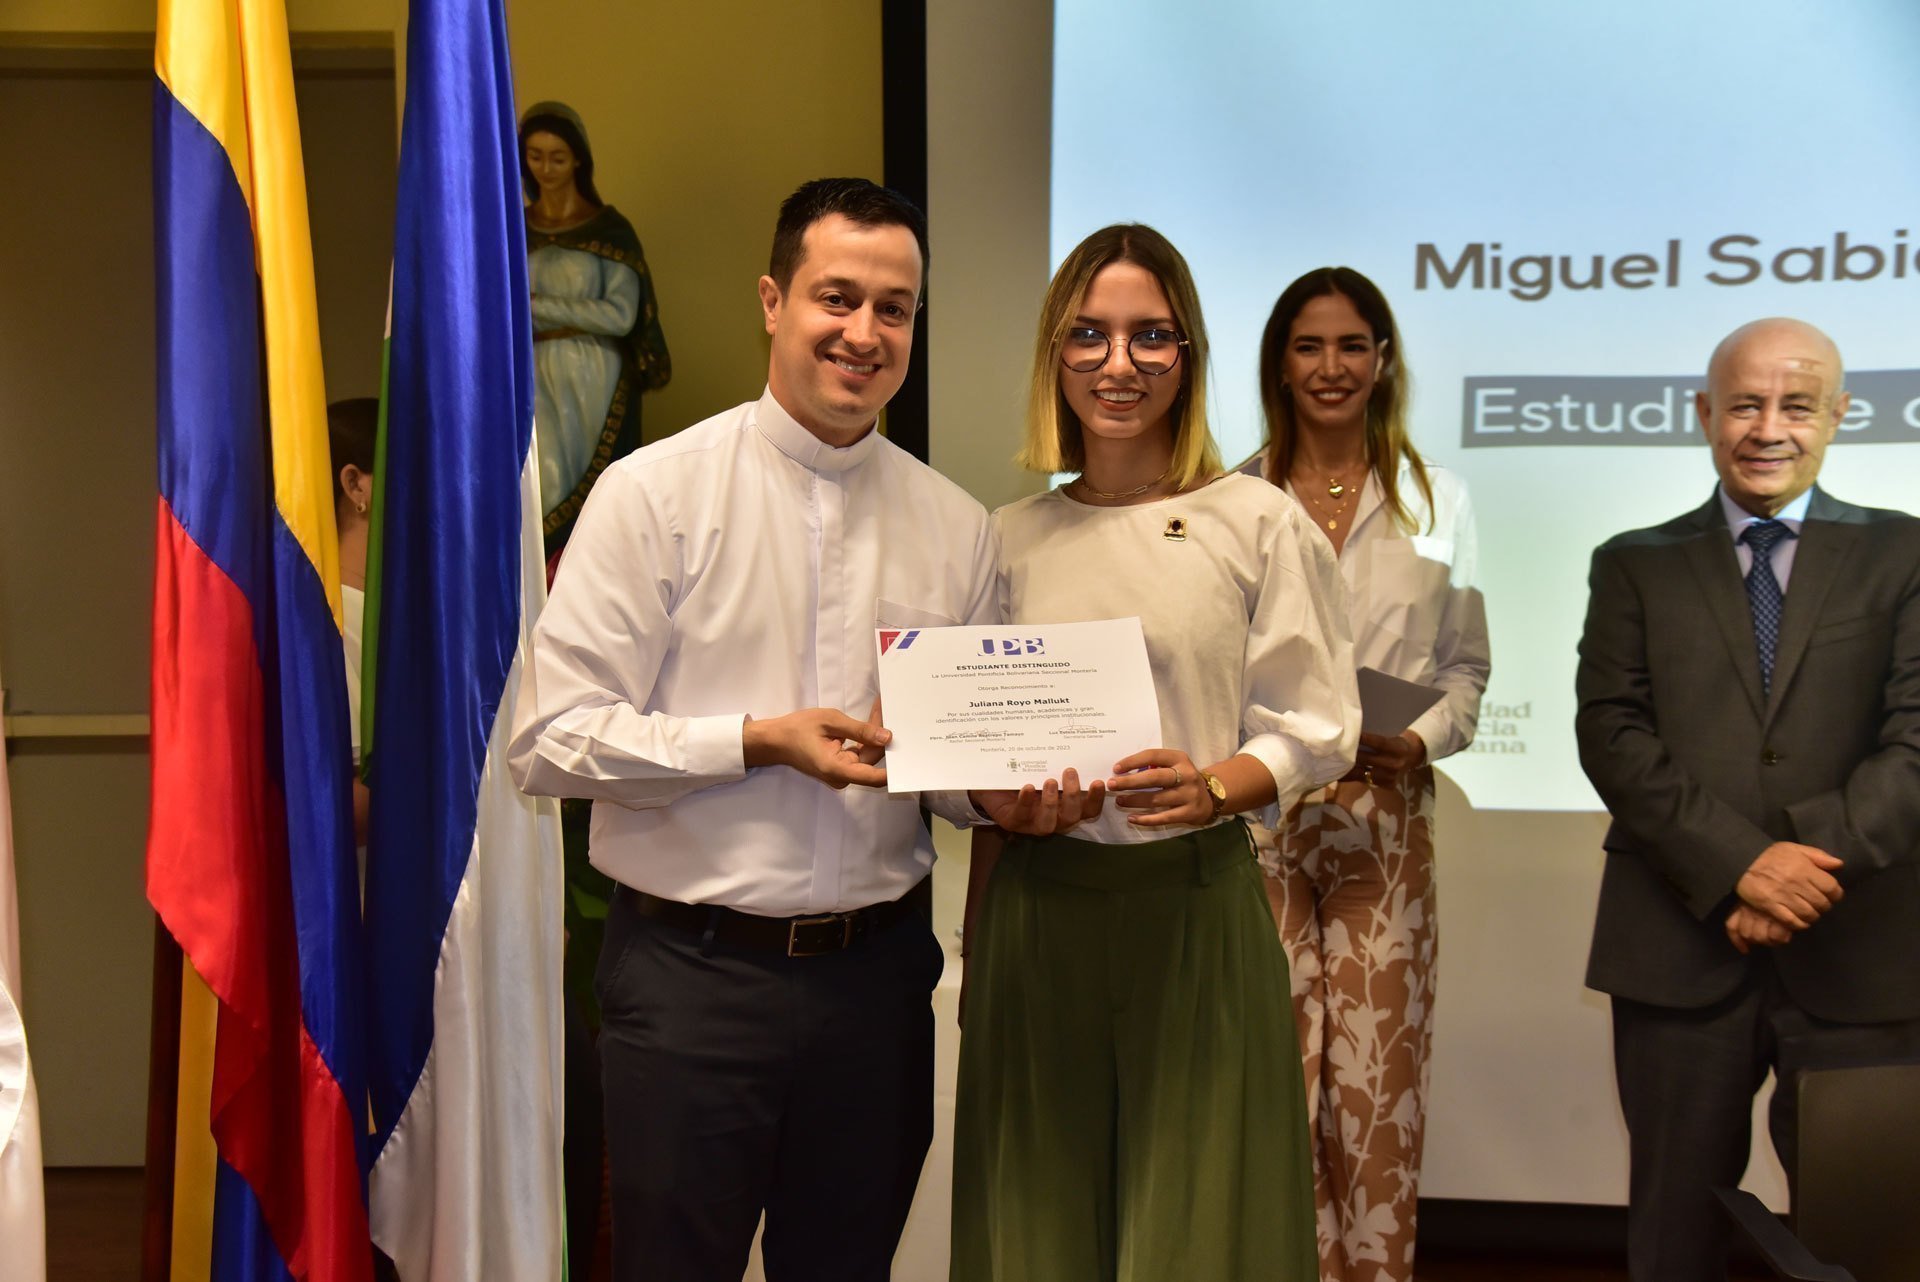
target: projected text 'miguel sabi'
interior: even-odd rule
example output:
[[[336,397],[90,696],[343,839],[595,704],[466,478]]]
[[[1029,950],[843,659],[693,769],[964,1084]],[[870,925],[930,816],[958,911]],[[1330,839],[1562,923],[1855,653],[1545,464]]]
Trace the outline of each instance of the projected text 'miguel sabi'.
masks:
[[[1413,286],[1416,291],[1461,289],[1504,292],[1523,302],[1540,302],[1559,290],[1679,288],[1693,280],[1727,288],[1764,281],[1787,284],[1866,281],[1884,278],[1920,280],[1920,252],[1909,240],[1908,229],[1897,229],[1881,242],[1840,231],[1818,243],[1769,247],[1753,235],[1723,234],[1706,245],[1703,265],[1692,267],[1692,256],[1682,239],[1669,239],[1657,253],[1594,254],[1508,253],[1500,242],[1471,242],[1449,255],[1431,242],[1414,246]]]

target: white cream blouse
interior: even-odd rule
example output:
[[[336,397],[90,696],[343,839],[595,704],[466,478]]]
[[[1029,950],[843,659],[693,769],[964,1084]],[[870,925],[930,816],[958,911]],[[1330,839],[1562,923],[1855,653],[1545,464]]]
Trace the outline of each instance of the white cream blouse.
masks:
[[[1399,494],[1415,521],[1412,532],[1401,528],[1385,508],[1378,478],[1369,473],[1357,505],[1352,529],[1337,558],[1344,584],[1356,664],[1444,691],[1444,698],[1409,727],[1425,742],[1429,761],[1437,761],[1465,748],[1473,739],[1481,700],[1490,672],[1490,648],[1484,600],[1475,583],[1477,539],[1470,496],[1463,480],[1446,468],[1427,465],[1433,497],[1431,517],[1407,462],[1402,463],[1398,480]]]

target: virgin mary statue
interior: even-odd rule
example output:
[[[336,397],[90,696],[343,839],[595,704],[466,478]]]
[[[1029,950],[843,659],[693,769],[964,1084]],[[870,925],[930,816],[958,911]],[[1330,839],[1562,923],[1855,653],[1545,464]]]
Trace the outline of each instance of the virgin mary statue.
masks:
[[[526,219],[536,382],[535,418],[546,549],[550,558],[564,543],[591,488],[606,466],[641,444],[641,393],[665,386],[671,375],[671,364],[642,247],[632,225],[596,192],[592,154],[581,117],[565,104],[550,101],[534,104],[522,118],[519,131],[521,174],[527,200]]]

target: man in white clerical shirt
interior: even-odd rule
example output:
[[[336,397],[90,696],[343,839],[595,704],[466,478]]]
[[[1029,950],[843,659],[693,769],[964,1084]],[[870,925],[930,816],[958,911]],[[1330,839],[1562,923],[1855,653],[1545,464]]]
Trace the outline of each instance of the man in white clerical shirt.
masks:
[[[907,370],[928,258],[924,215],[904,197],[862,179],[808,182],[782,205],[760,297],[772,349],[765,393],[609,466],[586,505],[537,628],[510,756],[516,781],[531,794],[592,798],[591,861],[619,883],[597,972],[617,1277],[738,1282],[762,1211],[769,1279],[885,1280],[932,1133],[932,991],[944,963],[928,914],[932,846],[915,797],[885,792],[873,629],[999,622],[994,547],[983,507],[874,429]],[[964,795],[926,794],[926,804],[959,824],[982,822]],[[1047,787],[1045,826],[1070,818],[1077,804]]]

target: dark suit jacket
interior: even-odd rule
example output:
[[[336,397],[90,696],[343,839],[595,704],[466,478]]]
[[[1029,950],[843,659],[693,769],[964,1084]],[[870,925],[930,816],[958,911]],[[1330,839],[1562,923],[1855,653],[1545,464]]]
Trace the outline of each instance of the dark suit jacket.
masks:
[[[1774,965],[1793,1001],[1817,1016],[1849,1023],[1920,1017],[1920,521],[1905,514],[1846,505],[1815,489],[1791,568],[1770,697],[1762,697],[1750,609],[1718,495],[1690,515],[1611,539],[1594,553],[1577,680],[1577,735],[1582,765],[1613,817],[1587,979],[1589,986],[1626,998],[1676,1008],[1703,1007],[1731,993],[1755,966]],[[1727,942],[1723,926],[1737,881],[1770,842],[1783,839],[1811,845],[1843,859],[1844,900],[1787,945],[1742,956]]]

